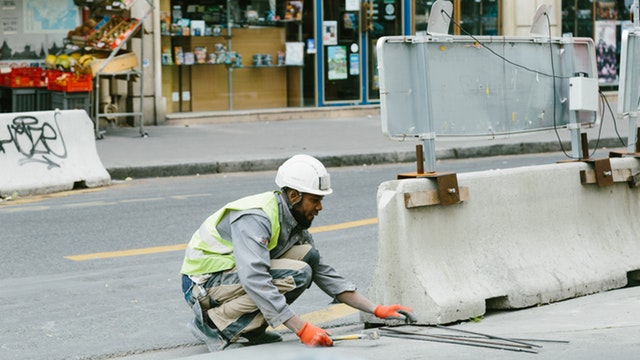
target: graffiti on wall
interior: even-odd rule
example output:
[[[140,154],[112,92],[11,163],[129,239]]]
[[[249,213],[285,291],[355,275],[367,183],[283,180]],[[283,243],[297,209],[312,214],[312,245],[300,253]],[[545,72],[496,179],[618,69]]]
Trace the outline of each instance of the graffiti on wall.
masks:
[[[47,122],[42,122],[36,117],[28,115],[23,115],[15,117],[12,122],[6,125],[7,133],[0,132],[0,154],[7,154],[7,151],[13,148],[22,156],[18,161],[21,166],[28,163],[45,164],[48,170],[61,167],[59,161],[67,157],[67,152],[65,143],[62,134],[58,125],[58,113],[56,112],[54,116],[55,127],[51,124]]]

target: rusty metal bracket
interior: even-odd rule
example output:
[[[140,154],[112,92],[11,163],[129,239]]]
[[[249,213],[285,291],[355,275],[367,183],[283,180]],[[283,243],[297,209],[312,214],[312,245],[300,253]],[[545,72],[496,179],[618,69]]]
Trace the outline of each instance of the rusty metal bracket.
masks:
[[[640,158],[640,151],[639,151],[632,153],[624,151],[610,151],[609,153],[609,157],[612,158],[620,158],[626,156]]]
[[[614,183],[613,171],[612,170],[610,160],[609,158],[605,158],[601,159],[587,159],[583,161],[587,163],[592,163],[594,168],[596,182],[600,187],[613,185]],[[581,171],[581,180],[583,177]],[[582,183],[585,184],[584,180]]]
[[[605,158],[603,159],[587,159],[582,161],[593,164],[593,170],[585,170],[581,171],[580,175],[582,184],[586,184],[597,183],[599,187],[614,185],[614,179],[613,172],[611,166],[610,159]]]
[[[415,173],[398,174],[398,179],[423,178],[434,179],[437,183],[437,190],[414,192],[404,194],[405,198],[405,207],[410,208],[440,204],[442,206],[456,204],[469,199],[469,191],[468,187],[458,187],[457,176],[455,173],[425,173],[421,174]]]
[[[609,153],[609,157],[613,158],[617,158],[622,157],[626,155],[640,158],[640,128],[638,128],[637,131],[635,148],[635,152],[621,151],[612,151]]]
[[[435,179],[437,183],[437,190],[408,193],[405,194],[405,207],[409,208],[439,204],[444,205],[456,204],[469,199],[469,193],[468,188],[459,188],[456,173],[452,173],[424,172],[424,158],[422,144],[416,146],[416,159],[417,171],[414,173],[405,173],[396,175],[398,180],[416,178],[424,178]]]
[[[559,161],[559,163],[578,161],[593,164],[594,169],[592,170],[581,171],[580,174],[582,184],[588,184],[597,183],[600,187],[613,185],[614,181],[613,172],[611,167],[610,158],[594,159],[589,158],[589,154],[587,134],[585,133],[581,133],[582,154],[583,158],[565,161]]]
[[[638,182],[640,179],[640,173],[632,174],[631,169],[613,169],[611,175],[613,183],[627,182],[629,186],[633,188],[639,186]],[[598,183],[596,176],[596,170],[594,169],[580,171],[580,175],[582,184],[594,184]]]

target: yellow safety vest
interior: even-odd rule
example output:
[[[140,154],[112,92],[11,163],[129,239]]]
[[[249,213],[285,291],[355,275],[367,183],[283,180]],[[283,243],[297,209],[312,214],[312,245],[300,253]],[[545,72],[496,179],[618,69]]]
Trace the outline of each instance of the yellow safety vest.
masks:
[[[274,192],[267,192],[246,197],[229,203],[206,219],[201,226],[193,235],[187,246],[181,272],[187,275],[198,275],[212,273],[232,269],[235,265],[235,259],[233,255],[233,247],[230,240],[223,239],[217,230],[217,226],[223,217],[230,211],[239,211],[253,209],[260,209],[265,212],[271,223],[271,237],[267,246],[269,250],[273,249],[277,244],[280,231],[279,210],[277,198],[278,194]]]

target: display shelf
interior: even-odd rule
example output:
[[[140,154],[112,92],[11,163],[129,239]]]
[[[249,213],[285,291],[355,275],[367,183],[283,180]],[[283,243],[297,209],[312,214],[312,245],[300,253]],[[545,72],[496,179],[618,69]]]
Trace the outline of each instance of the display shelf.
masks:
[[[93,6],[89,5],[91,12],[99,12],[99,10],[118,11],[127,11],[137,1],[145,1],[149,7],[148,11],[139,19],[135,19],[135,23],[119,38],[116,46],[112,46],[108,57],[101,62],[92,72],[94,77],[93,106],[91,110],[95,129],[95,135],[97,139],[102,139],[105,131],[100,130],[100,118],[135,117],[139,117],[139,132],[141,137],[147,137],[148,135],[144,129],[144,114],[143,110],[144,102],[144,71],[133,68],[125,69],[121,71],[106,71],[111,63],[125,45],[129,43],[132,37],[138,35],[142,38],[142,33],[141,28],[146,18],[152,14],[154,7],[152,0],[129,0],[122,2],[123,6],[117,8],[112,5],[117,2],[107,1],[95,3]],[[100,108],[101,91],[102,93],[101,82],[102,78],[113,80],[121,80],[129,83],[136,80],[139,84],[140,99],[138,111],[117,112],[110,112],[108,106],[103,109]],[[144,59],[144,47],[141,43],[140,50],[140,58]]]
[[[299,98],[302,107],[302,65],[278,65],[278,57],[284,63],[282,55],[287,52],[287,41],[301,41],[302,21],[296,18],[273,21],[260,21],[259,17],[252,21],[245,21],[252,5],[254,10],[268,10],[269,3],[256,4],[254,0],[238,10],[229,0],[209,1],[197,3],[193,0],[171,1],[170,6],[161,9],[161,30],[162,76],[169,80],[162,93],[171,100],[170,111],[227,111],[254,109],[258,106],[264,108],[296,106]],[[218,55],[225,52],[217,51],[222,44],[233,59],[240,58],[241,66],[220,62]],[[269,56],[270,66],[256,64],[255,56],[259,54]],[[177,52],[182,54],[189,53],[188,60],[195,59],[184,64]],[[204,27],[192,27],[193,20],[204,21]],[[283,4],[276,4],[283,16],[284,12]],[[194,35],[193,28],[200,28],[199,35]],[[258,81],[265,81],[265,86],[257,86]],[[209,17],[211,9],[215,10],[215,16]],[[206,56],[202,56],[202,48],[206,48]],[[266,11],[258,11],[259,15],[266,15]],[[263,99],[270,100],[263,103]]]

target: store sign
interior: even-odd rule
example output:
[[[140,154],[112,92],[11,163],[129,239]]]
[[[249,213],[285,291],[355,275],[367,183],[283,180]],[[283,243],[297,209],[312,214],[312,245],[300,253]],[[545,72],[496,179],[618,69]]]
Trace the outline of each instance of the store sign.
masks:
[[[396,9],[395,0],[384,0],[384,12],[383,16],[385,20],[390,21],[391,21],[395,20],[396,16]]]
[[[345,3],[345,7],[346,11],[359,11],[360,2],[357,0],[346,0]]]
[[[44,59],[44,55],[51,53],[57,53],[63,46],[63,42],[69,31],[77,27],[80,23],[80,15],[78,9],[73,0],[50,0],[46,1],[26,0],[21,1],[13,0],[0,0],[0,31],[2,41],[0,45],[0,65],[15,67],[30,66]]]

